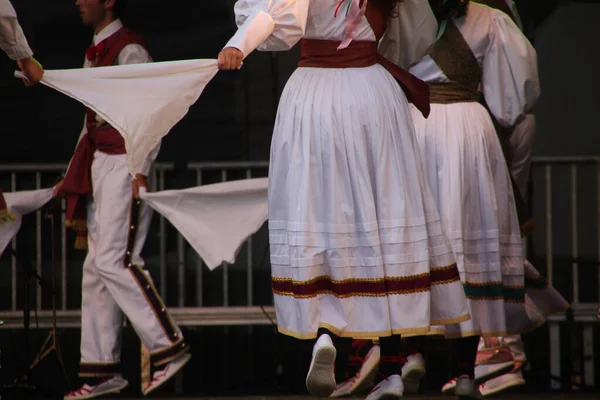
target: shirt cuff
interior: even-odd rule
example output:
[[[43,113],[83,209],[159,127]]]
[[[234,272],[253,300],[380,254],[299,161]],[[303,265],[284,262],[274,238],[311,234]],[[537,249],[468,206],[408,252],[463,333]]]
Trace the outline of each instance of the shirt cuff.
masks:
[[[9,58],[16,61],[25,59],[33,56],[33,52],[27,44],[18,44],[16,45],[4,45],[3,48]]]
[[[275,27],[275,23],[271,15],[263,11],[259,11],[249,18],[248,18],[229,41],[224,48],[231,47],[236,48],[242,52],[245,57],[257,48],[273,33]]]

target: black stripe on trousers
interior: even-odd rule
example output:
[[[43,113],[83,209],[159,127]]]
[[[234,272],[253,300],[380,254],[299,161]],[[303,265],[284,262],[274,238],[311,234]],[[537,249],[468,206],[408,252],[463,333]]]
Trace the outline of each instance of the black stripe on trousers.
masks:
[[[124,265],[129,271],[140,288],[163,330],[169,339],[173,344],[152,354],[151,358],[154,365],[158,365],[173,359],[173,355],[179,355],[187,346],[183,338],[178,333],[168,314],[165,306],[157,291],[149,277],[145,274],[139,266],[134,264],[132,260],[135,243],[138,231],[140,212],[141,200],[137,199],[133,199],[130,215],[130,223]]]
[[[115,376],[121,373],[121,363],[80,363],[79,372],[79,377],[98,377]]]

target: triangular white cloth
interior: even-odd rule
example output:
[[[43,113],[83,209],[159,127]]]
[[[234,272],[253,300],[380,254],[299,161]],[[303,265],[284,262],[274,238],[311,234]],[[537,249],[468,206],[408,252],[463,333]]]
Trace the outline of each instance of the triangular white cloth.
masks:
[[[150,193],[142,192],[140,197],[172,223],[204,261],[211,270],[225,262],[230,264],[234,263],[237,254],[244,242],[264,224],[268,216],[267,194],[268,178],[258,178],[207,185],[180,190],[173,190]]]
[[[62,70],[46,70],[40,82],[77,100],[90,108],[119,131],[124,138],[128,159],[128,168],[132,175],[139,171],[149,155],[163,137],[183,118],[218,71],[217,60],[207,59],[166,62],[162,62],[91,68]],[[24,77],[20,72],[15,72],[16,77]]]
[[[552,285],[547,283],[545,279],[541,277],[539,272],[527,259],[525,262],[525,278],[534,281],[541,281],[543,284],[538,287],[531,286],[526,284],[525,291],[526,295],[531,301],[531,302],[536,308],[541,316],[544,317],[557,313],[566,311],[571,306],[566,300]]]
[[[9,192],[5,192],[4,195],[7,205],[9,211],[16,217],[16,221],[5,223],[0,223],[0,254],[2,254],[8,245],[18,232],[21,226],[23,216],[37,210],[46,204],[52,198],[53,188],[43,189],[31,191]]]

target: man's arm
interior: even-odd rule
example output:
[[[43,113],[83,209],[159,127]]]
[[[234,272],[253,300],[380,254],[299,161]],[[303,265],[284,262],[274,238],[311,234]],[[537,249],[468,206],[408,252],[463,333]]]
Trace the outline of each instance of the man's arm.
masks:
[[[43,69],[39,63],[32,57],[33,53],[25,37],[22,29],[18,22],[16,13],[12,5],[9,0],[0,0],[0,47],[9,57],[17,62],[19,67],[25,74],[28,78],[30,83],[37,83],[42,77],[43,73]]]
[[[9,0],[0,0],[0,47],[12,60],[22,60],[32,57],[33,53],[25,37],[22,29],[18,22],[16,12],[14,8]]]

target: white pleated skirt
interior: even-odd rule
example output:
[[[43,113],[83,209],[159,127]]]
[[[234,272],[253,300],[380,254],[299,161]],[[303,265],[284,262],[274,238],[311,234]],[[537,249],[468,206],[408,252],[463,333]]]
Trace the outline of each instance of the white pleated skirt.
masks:
[[[429,119],[424,119],[413,106],[411,111],[414,118],[417,138],[427,178],[437,204],[444,227],[450,240],[468,301],[471,319],[458,324],[437,327],[433,330],[449,337],[479,335],[490,336],[501,336],[508,333],[519,333],[535,327],[537,318],[525,304],[524,287],[524,265],[521,234],[508,170],[492,120],[486,109],[476,102],[450,104],[432,104]]]
[[[461,322],[469,318],[464,294],[449,241],[444,232],[436,205],[422,170],[409,107],[404,94],[396,82],[382,66],[376,65],[370,67],[338,69],[300,68],[291,76],[281,97],[272,141],[269,177],[269,229],[273,287],[279,332],[299,338],[315,338],[319,327],[324,327],[341,336],[359,338],[387,336],[393,334],[427,332],[435,325]]]

